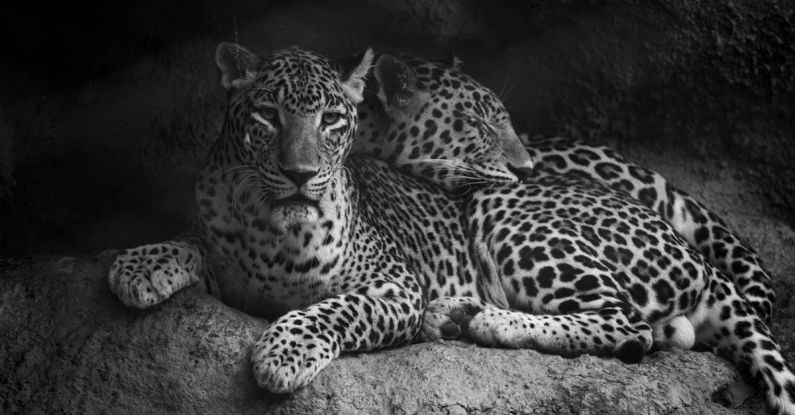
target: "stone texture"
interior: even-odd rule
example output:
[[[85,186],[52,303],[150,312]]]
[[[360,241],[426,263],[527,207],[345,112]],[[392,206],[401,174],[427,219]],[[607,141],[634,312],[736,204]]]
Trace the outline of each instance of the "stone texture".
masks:
[[[709,354],[677,351],[656,353],[637,365],[625,365],[616,360],[585,356],[569,359],[523,350],[490,349],[464,343],[420,344],[365,354],[347,355],[331,364],[309,387],[290,396],[274,396],[256,388],[248,363],[248,348],[267,323],[233,310],[193,288],[146,312],[125,308],[108,291],[105,276],[113,256],[108,253],[95,257],[38,257],[19,261],[4,260],[0,283],[0,410],[5,413],[210,413],[361,414],[384,413],[409,414],[596,413],[627,414],[742,414],[759,408],[760,401],[754,399],[733,411],[710,401],[712,393],[737,379],[737,373],[728,363]]]

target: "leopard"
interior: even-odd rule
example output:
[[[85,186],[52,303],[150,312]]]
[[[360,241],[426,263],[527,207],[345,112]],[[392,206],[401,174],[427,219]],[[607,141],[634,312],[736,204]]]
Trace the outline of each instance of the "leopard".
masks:
[[[696,343],[707,344],[757,381],[774,413],[795,414],[795,376],[766,324],[773,307],[769,279],[753,251],[702,205],[664,181],[660,175],[626,162],[608,149],[574,144],[524,149],[542,159],[542,167],[518,182],[490,183],[466,156],[473,148],[484,154],[503,151],[503,160],[510,160],[517,137],[506,138],[510,117],[493,94],[451,66],[421,59],[380,55],[372,70],[377,86],[365,111],[360,111],[365,128],[359,132],[358,151],[370,152],[449,191],[465,190],[464,213],[472,252],[484,281],[500,281],[495,291],[503,290],[508,307],[469,296],[442,297],[430,302],[424,314],[422,334],[426,340],[467,339],[488,346],[531,349],[564,356],[587,354],[615,356],[628,363],[639,362],[652,348],[693,348]],[[752,266],[759,277],[751,283],[742,279]],[[576,169],[559,165],[569,157]],[[704,253],[704,242],[712,237],[712,246]],[[734,246],[737,251],[727,257],[726,246]],[[475,127],[467,133],[461,133],[466,123]],[[664,188],[663,197],[655,192]]]
[[[418,177],[424,177],[449,190],[470,186],[475,182],[494,181],[500,178],[471,169],[481,164],[480,156],[499,150],[491,144],[496,140],[501,144],[508,170],[523,178],[534,170],[569,175],[577,175],[604,183],[617,191],[626,193],[657,212],[673,226],[675,230],[731,279],[764,322],[770,325],[775,299],[770,273],[755,250],[717,215],[700,202],[669,182],[659,173],[626,160],[622,155],[606,146],[586,143],[581,140],[563,137],[530,137],[526,132],[517,135],[512,126],[510,115],[496,94],[462,71],[463,62],[453,54],[442,60],[385,54],[379,56],[371,76],[376,87],[360,106],[361,123],[353,151],[382,158]],[[528,152],[533,162],[531,166],[512,163],[511,156],[526,160]]]
[[[361,352],[402,345],[416,338],[429,300],[447,297],[477,298],[487,303],[499,303],[504,294],[494,286],[499,282],[484,280],[470,251],[462,214],[463,200],[376,159],[351,154],[366,78],[375,55],[369,49],[350,62],[332,61],[316,53],[294,47],[259,56],[241,45],[226,42],[219,45],[214,58],[227,99],[227,108],[221,131],[196,179],[192,229],[177,239],[126,249],[116,257],[108,272],[109,289],[127,306],[142,309],[155,307],[194,284],[229,306],[271,322],[252,347],[250,357],[253,376],[259,386],[271,393],[291,393],[306,386],[334,359],[347,352]],[[519,181],[502,160],[501,152],[493,152],[494,159],[484,158],[484,167],[497,183]],[[519,167],[531,164],[529,153],[512,159]]]

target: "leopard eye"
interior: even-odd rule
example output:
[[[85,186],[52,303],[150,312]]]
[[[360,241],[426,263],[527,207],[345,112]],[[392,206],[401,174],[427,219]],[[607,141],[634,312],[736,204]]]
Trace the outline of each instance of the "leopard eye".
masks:
[[[259,114],[266,120],[272,122],[278,120],[278,111],[276,108],[272,107],[263,107],[263,108],[259,110]]]
[[[277,128],[279,125],[279,114],[277,109],[273,107],[263,107],[252,113],[251,117],[258,122],[268,127]]]
[[[329,111],[324,113],[323,112],[321,121],[324,126],[329,126],[334,124],[339,121],[342,117],[342,114],[338,112]]]

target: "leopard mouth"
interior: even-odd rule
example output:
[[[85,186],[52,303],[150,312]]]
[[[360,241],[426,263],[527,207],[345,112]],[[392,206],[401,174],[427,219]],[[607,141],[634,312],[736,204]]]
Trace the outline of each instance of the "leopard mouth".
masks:
[[[277,208],[290,207],[312,207],[316,209],[320,210],[319,202],[299,193],[296,193],[292,195],[284,198],[273,200],[271,203],[271,207],[275,209]]]

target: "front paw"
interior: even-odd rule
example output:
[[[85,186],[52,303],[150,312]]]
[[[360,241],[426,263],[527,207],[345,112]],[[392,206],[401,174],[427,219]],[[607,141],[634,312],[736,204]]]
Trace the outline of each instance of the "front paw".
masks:
[[[126,305],[138,308],[146,308],[157,304],[168,298],[176,291],[200,281],[197,274],[199,258],[194,249],[186,244],[178,242],[164,242],[162,243],[146,245],[126,250],[116,258],[110,269],[108,278],[110,290]]]
[[[295,312],[286,315],[270,326],[255,344],[251,356],[254,377],[259,386],[273,393],[291,393],[309,384],[321,370],[331,362],[339,353],[340,348],[332,333],[326,333],[322,330],[314,327],[312,322],[304,320],[301,315]]]
[[[443,297],[435,300],[430,303],[427,308],[424,315],[421,335],[422,341],[454,340],[468,337],[469,323],[472,318],[483,309],[484,305],[481,301],[468,297]]]

